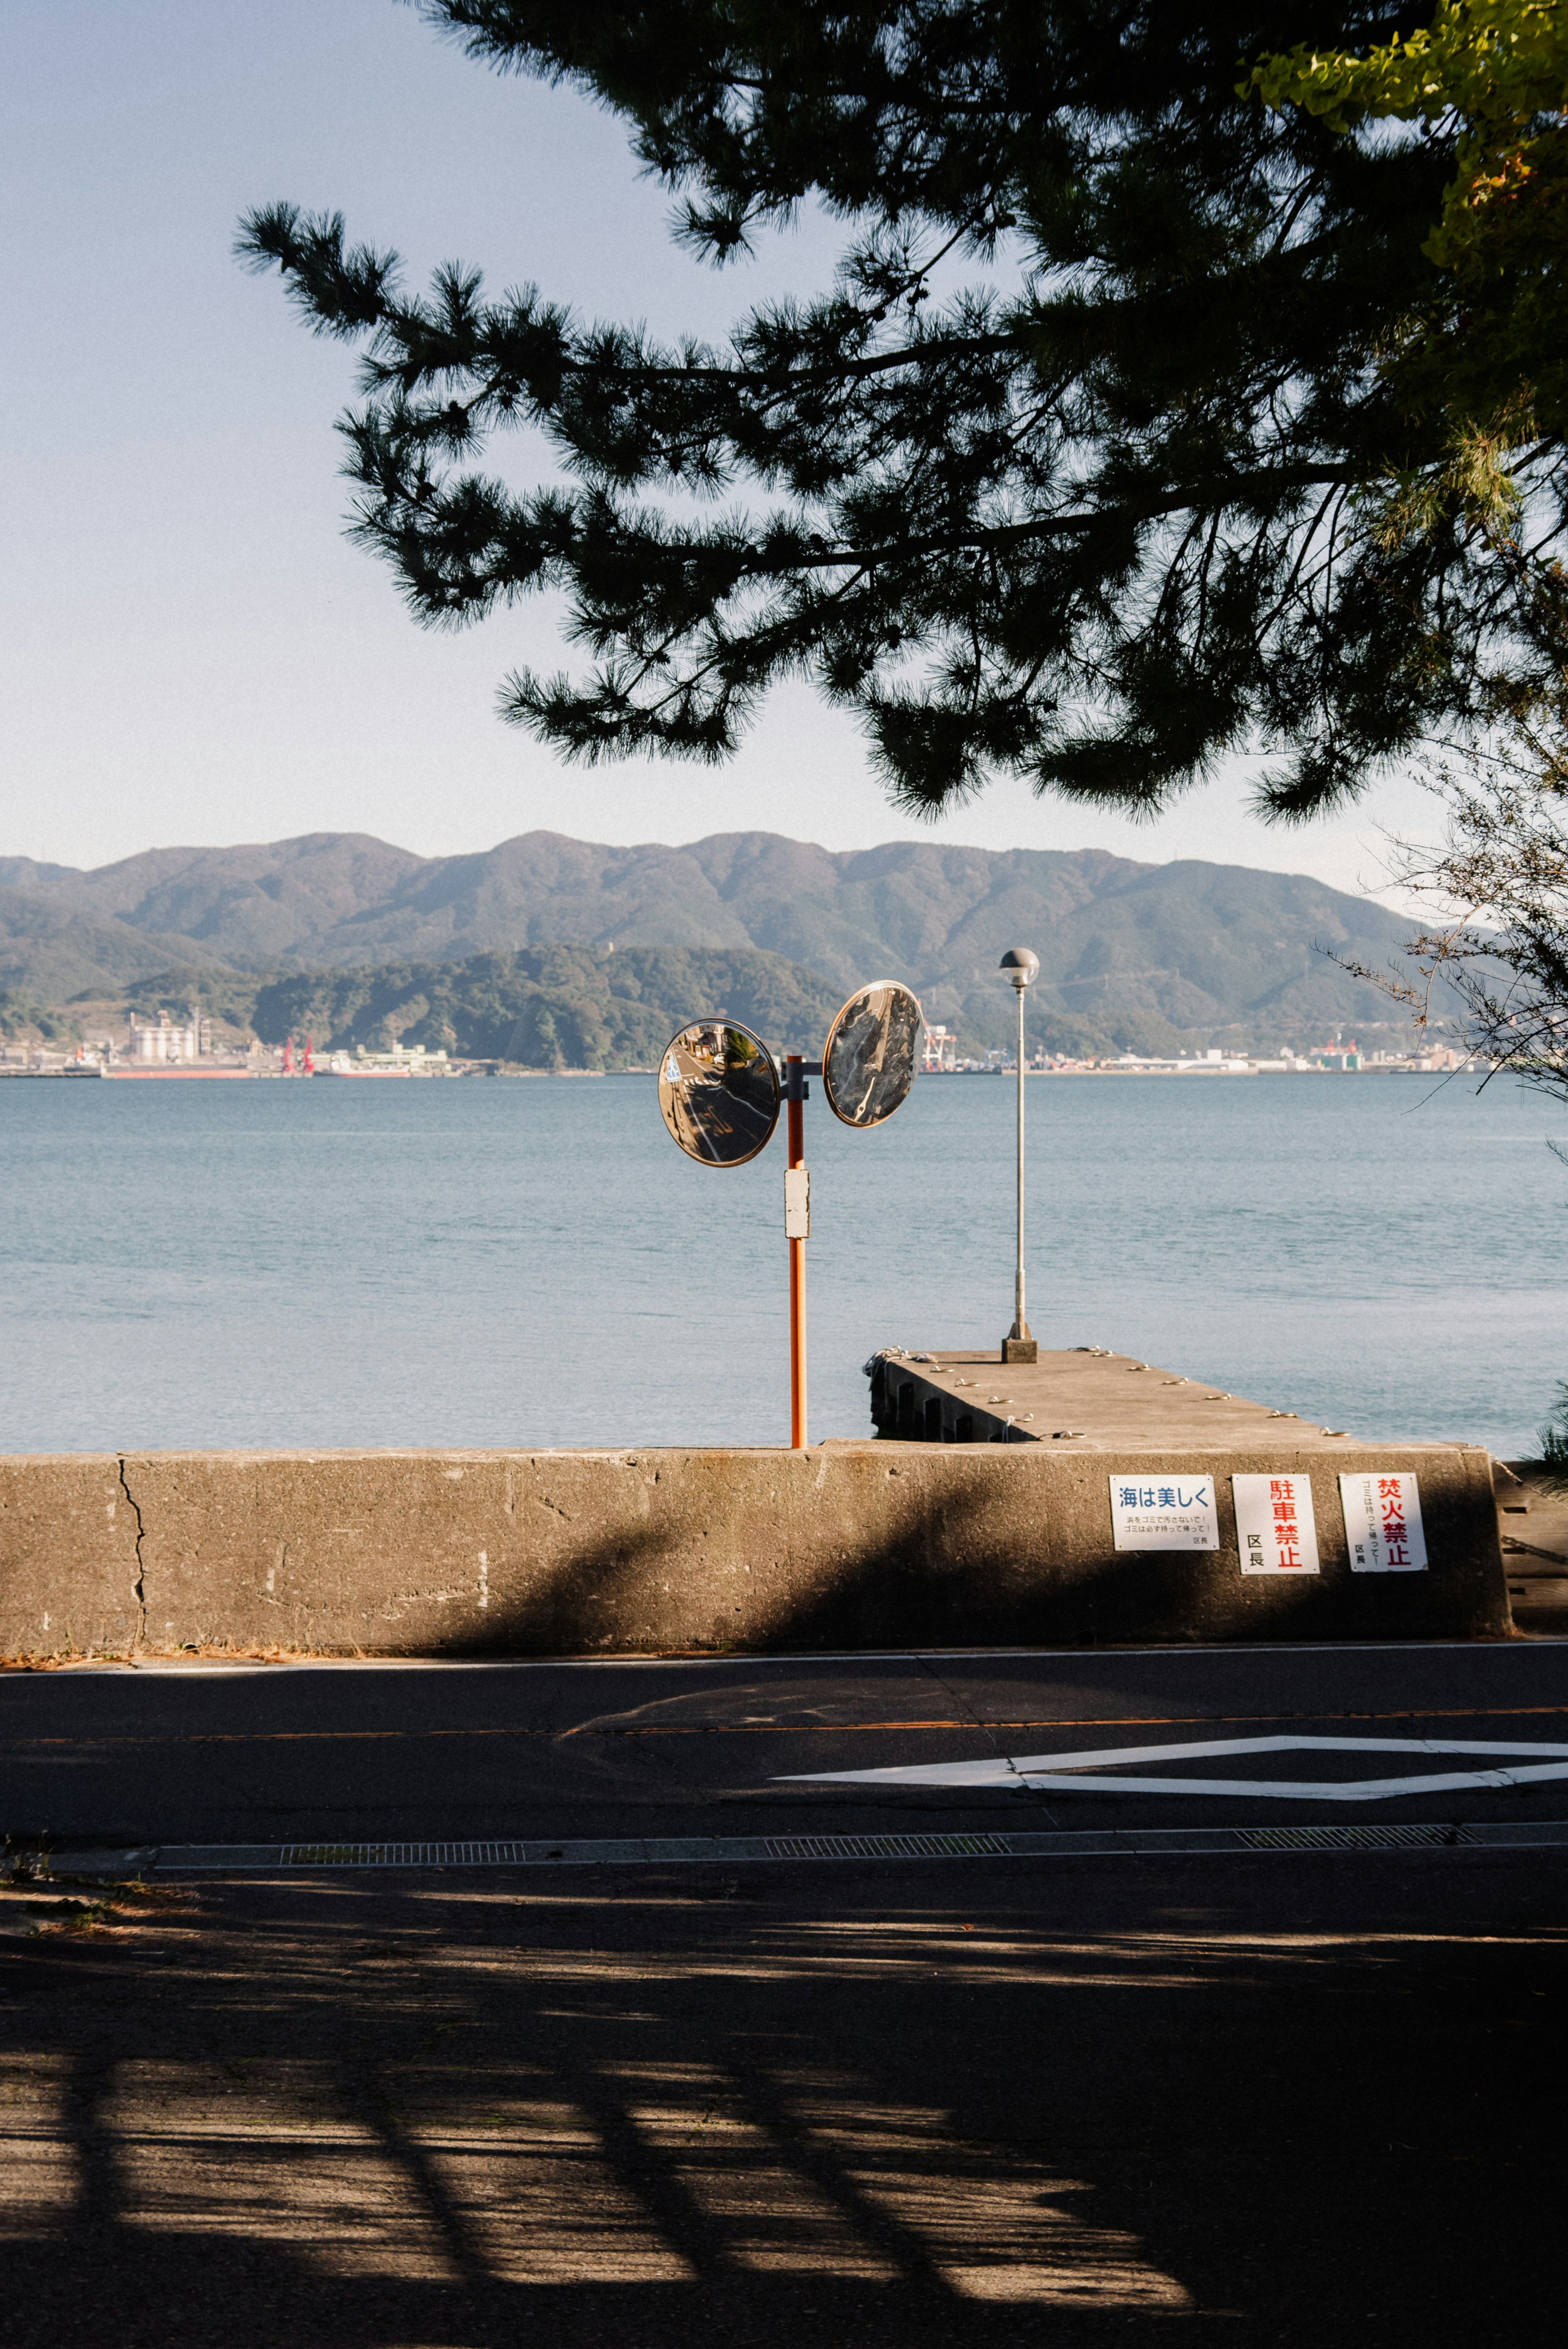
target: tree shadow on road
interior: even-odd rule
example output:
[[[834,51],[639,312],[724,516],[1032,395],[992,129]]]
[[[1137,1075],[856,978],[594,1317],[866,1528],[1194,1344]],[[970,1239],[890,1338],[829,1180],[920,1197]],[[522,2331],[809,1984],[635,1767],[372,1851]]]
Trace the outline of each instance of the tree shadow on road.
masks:
[[[542,1884],[533,1873],[359,1876],[206,1888],[199,1909],[117,1932],[34,1941],[4,1958],[5,2333],[12,2349],[112,2341],[118,2348],[499,2349],[513,2343],[963,2344],[981,2349],[1135,2338],[1453,2344],[1518,2338],[1554,2297],[1557,2200],[1546,2151],[1561,2105],[1562,1879],[1526,1863],[1421,1855],[1392,1860],[1237,1861],[1218,1871],[1088,1864],[843,1871],[592,1870]]]

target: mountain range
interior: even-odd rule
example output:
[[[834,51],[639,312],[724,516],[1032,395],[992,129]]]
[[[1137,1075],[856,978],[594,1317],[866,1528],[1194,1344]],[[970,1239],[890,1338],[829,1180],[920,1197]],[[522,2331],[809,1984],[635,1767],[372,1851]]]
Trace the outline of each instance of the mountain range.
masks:
[[[1388,909],[1304,876],[1187,860],[1157,865],[1095,851],[985,850],[910,841],[840,853],[763,832],[721,834],[683,845],[607,846],[535,831],[481,854],[425,859],[365,834],[316,833],[265,845],[154,850],[93,870],[0,857],[0,984],[53,1004],[118,997],[166,981],[202,987],[239,974],[274,982],[339,969],[387,974],[548,947],[728,950],[782,957],[842,995],[869,978],[900,978],[919,993],[928,1017],[957,1029],[967,1048],[1007,1040],[1011,1003],[996,975],[999,954],[1011,943],[1032,945],[1042,959],[1031,1030],[1056,1050],[1156,1051],[1209,1044],[1308,1044],[1333,1026],[1388,1024],[1387,999],[1341,967],[1345,959],[1381,968],[1395,959],[1411,924]]]

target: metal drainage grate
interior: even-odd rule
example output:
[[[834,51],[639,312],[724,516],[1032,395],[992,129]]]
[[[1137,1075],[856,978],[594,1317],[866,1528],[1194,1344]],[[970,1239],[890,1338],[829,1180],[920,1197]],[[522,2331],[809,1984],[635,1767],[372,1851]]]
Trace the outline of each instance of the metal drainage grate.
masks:
[[[1011,1841],[995,1835],[916,1834],[909,1835],[817,1836],[764,1837],[766,1852],[771,1858],[929,1857],[986,1856],[1012,1857]]]
[[[1417,1847],[1442,1847],[1472,1843],[1475,1839],[1462,1826],[1436,1825],[1367,1825],[1345,1826],[1256,1827],[1236,1830],[1243,1843],[1252,1847],[1267,1849],[1388,1848]]]
[[[302,1845],[285,1847],[280,1855],[282,1865],[313,1867],[367,1867],[491,1865],[526,1861],[528,1849],[519,1841],[493,1842]]]

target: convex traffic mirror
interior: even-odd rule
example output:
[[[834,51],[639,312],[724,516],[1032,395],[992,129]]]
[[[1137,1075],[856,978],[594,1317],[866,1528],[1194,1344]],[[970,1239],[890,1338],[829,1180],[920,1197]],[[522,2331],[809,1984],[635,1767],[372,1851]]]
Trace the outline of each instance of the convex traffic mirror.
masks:
[[[788,1100],[785,1228],[790,1270],[791,1444],[797,1449],[806,1444],[805,1250],[810,1229],[809,1176],[804,1157],[804,1112],[808,1076],[821,1074],[830,1106],[841,1121],[861,1130],[880,1124],[896,1111],[910,1091],[924,1019],[913,992],[896,982],[877,982],[863,988],[844,1004],[832,1023],[820,1063],[786,1054],[784,1083],[771,1052],[751,1030],[722,1017],[693,1021],[671,1040],[660,1064],[658,1091],[660,1111],[670,1133],[685,1154],[701,1164],[722,1167],[743,1164],[764,1150],[779,1120],[781,1101]]]
[[[834,1022],[824,1050],[823,1080],[829,1104],[840,1121],[860,1128],[873,1127],[889,1117],[907,1097],[914,1078],[924,1019],[918,999],[909,988],[897,982],[877,982],[862,988],[843,1006]]]
[[[746,1028],[726,1020],[701,1020],[685,1027],[667,1047],[659,1078],[659,1105],[670,1133],[685,1153],[701,1164],[719,1166],[739,1165],[756,1156],[770,1142],[780,1114],[781,1089],[774,1062],[765,1045]]]

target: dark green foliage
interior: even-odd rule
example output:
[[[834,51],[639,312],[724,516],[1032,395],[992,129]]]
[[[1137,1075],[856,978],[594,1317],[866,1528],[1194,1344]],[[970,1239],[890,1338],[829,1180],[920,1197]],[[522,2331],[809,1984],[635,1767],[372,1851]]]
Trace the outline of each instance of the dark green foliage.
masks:
[[[192,1004],[213,1020],[244,1032],[251,1027],[255,999],[263,980],[254,976],[176,966],[139,981],[124,996],[124,1009],[143,1019],[153,1019],[165,1009],[182,1018]]]
[[[55,1043],[79,1042],[81,1030],[67,1012],[47,1007],[26,990],[0,988],[0,1040]]]
[[[840,999],[838,989],[776,956],[753,951],[546,947],[447,963],[417,963],[304,975],[263,987],[255,1000],[254,1025],[264,1042],[311,1035],[318,1050],[420,1045],[462,1057],[494,1059],[532,1067],[596,1069],[653,1065],[673,1034],[690,1019],[722,1010],[753,1029],[769,1043],[809,1050],[819,1045]]]
[[[1542,1459],[1552,1472],[1548,1481],[1551,1489],[1568,1493],[1568,1381],[1558,1385],[1555,1404],[1545,1425],[1539,1432]]]
[[[363,405],[344,421],[358,536],[389,563],[419,618],[455,626],[534,590],[566,590],[586,677],[513,676],[503,711],[572,758],[649,750],[712,761],[728,754],[771,682],[794,672],[861,718],[897,802],[929,812],[1012,769],[1044,789],[1149,812],[1234,750],[1263,754],[1271,809],[1299,817],[1354,795],[1376,763],[1469,712],[1476,667],[1507,651],[1521,583],[1562,523],[1562,450],[1553,438],[1515,452],[1532,554],[1477,529],[1445,479],[1449,426],[1442,412],[1407,413],[1377,361],[1395,324],[1431,299],[1438,273],[1422,253],[1454,161],[1447,129],[1357,141],[1236,94],[1247,60],[1306,41],[1366,45],[1408,25],[1408,11],[1271,0],[1200,0],[1130,9],[1120,0],[905,0],[803,8],[768,0],[663,0],[632,10],[580,0],[426,0],[424,13],[488,63],[575,84],[623,116],[639,155],[680,200],[680,238],[718,261],[813,198],[845,220],[848,242],[836,285],[811,299],[753,309],[716,348],[585,321],[530,286],[489,300],[476,269],[444,268],[423,300],[403,290],[395,254],[349,244],[343,221],[275,202],[246,218],[239,249],[257,267],[276,264],[317,331],[363,343]],[[492,434],[519,426],[542,429],[568,481],[519,496],[476,467]],[[1388,532],[1389,474],[1430,492],[1420,529]]]

